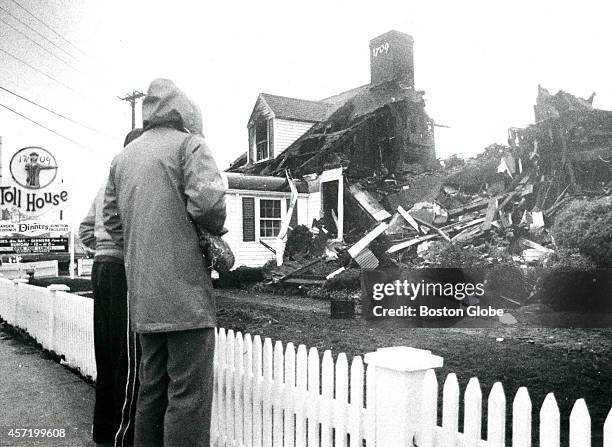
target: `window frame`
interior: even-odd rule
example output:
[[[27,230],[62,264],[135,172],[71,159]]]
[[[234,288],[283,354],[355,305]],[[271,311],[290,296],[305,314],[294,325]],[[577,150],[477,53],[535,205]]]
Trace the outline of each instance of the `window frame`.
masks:
[[[282,220],[285,213],[283,211],[283,202],[281,198],[259,198],[257,202],[258,212],[258,229],[257,233],[260,239],[273,239],[277,237],[282,225]],[[263,207],[262,202],[273,202],[272,207],[272,212],[274,213],[276,203],[278,206],[278,217],[263,216],[264,205]],[[265,222],[267,223],[276,223],[271,227],[273,235],[266,234],[270,228],[262,224]]]
[[[253,143],[252,141],[254,163],[262,162],[272,158],[273,142],[273,136],[272,136],[274,125],[273,118],[263,118],[263,117],[253,122]],[[258,132],[258,129],[262,131],[265,126],[265,138],[258,139],[258,136],[263,132]],[[262,148],[260,152],[260,145],[265,145],[265,152]]]

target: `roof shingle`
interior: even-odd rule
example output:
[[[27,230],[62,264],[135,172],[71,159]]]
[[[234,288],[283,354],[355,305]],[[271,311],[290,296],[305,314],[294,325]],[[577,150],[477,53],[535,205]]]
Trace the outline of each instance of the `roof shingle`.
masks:
[[[295,98],[279,96],[265,93],[261,93],[260,95],[274,113],[276,118],[303,121],[312,122],[319,122],[324,121],[335,108],[333,105],[325,102],[311,101]]]

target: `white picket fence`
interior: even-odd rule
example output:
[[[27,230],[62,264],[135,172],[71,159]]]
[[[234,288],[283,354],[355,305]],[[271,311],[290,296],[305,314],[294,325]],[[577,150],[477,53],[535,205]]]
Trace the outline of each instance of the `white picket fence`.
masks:
[[[215,446],[281,447],[307,447],[381,446],[413,446],[502,447],[510,443],[514,447],[530,447],[532,440],[532,404],[526,388],[519,388],[513,401],[511,417],[512,439],[506,440],[506,397],[501,383],[495,383],[488,397],[486,441],[482,429],[482,392],[477,378],[471,378],[465,390],[463,432],[459,431],[460,391],[456,375],[449,373],[443,385],[441,425],[438,425],[438,383],[432,366],[442,366],[439,358],[425,351],[408,348],[387,348],[366,356],[366,368],[360,355],[353,358],[350,368],[345,354],[339,354],[334,364],[330,350],[324,351],[322,365],[316,348],[307,349],[303,344],[296,350],[291,342],[284,349],[281,342],[272,343],[268,337],[262,342],[259,336],[253,337],[219,329],[217,337],[215,391],[212,433]],[[554,396],[551,392],[546,398],[539,413],[539,446],[544,447],[560,447],[560,413]],[[569,447],[591,446],[591,423],[585,400],[579,398],[570,413]],[[604,425],[604,447],[612,447],[612,409]]]
[[[472,378],[465,389],[463,403],[463,429],[459,428],[460,390],[456,376],[450,373],[443,384],[441,420],[438,414],[439,389],[434,368],[442,366],[442,359],[427,351],[403,347],[384,348],[362,357],[353,357],[350,367],[345,353],[338,354],[335,363],[330,350],[324,351],[322,359],[317,349],[277,342],[273,345],[272,340],[218,329],[216,340],[212,432],[213,444],[220,447],[348,447],[443,446],[466,447],[531,447],[533,421],[532,403],[526,388],[520,388],[513,399],[511,415],[506,413],[506,397],[501,383],[494,384],[488,397],[486,441],[483,437],[482,394],[478,379]],[[95,379],[95,362],[93,344],[93,299],[0,279],[0,317],[13,326],[24,329],[44,347],[64,356],[68,364]],[[560,447],[560,414],[554,395],[548,394],[539,412],[539,446],[544,447]],[[569,447],[591,446],[591,420],[585,401],[580,398],[574,405],[569,418]],[[603,427],[603,447],[612,447],[612,409]],[[511,439],[506,439],[506,422],[511,424]]]
[[[0,278],[0,317],[9,324],[27,331],[39,343],[46,349],[63,356],[66,363],[77,369],[85,376],[96,377],[96,370],[93,337],[93,300],[76,295],[60,291],[55,291],[22,283],[17,280],[9,280]]]

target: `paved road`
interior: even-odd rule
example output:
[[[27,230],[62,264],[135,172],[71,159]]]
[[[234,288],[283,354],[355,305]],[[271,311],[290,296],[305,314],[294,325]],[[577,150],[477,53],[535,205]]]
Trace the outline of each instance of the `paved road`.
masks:
[[[94,401],[94,388],[76,375],[49,358],[37,348],[10,334],[0,324],[0,446],[20,447],[39,446],[88,446],[96,446],[91,440],[90,433]],[[32,429],[31,436],[35,434],[34,429],[55,429],[55,435],[61,435],[63,429],[66,437],[48,438],[38,438],[30,437],[30,431],[26,431],[27,437],[19,438],[8,434],[12,428],[14,436],[18,429]]]

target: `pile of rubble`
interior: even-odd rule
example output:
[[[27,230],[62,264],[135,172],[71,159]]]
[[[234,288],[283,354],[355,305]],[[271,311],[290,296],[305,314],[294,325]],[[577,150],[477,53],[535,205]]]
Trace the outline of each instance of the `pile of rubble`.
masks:
[[[504,250],[519,266],[540,263],[556,249],[548,230],[553,218],[573,196],[609,196],[612,191],[612,112],[592,108],[592,97],[585,100],[563,92],[552,95],[540,87],[536,107],[536,123],[524,129],[509,129],[509,146],[492,145],[476,158],[464,161],[454,158],[438,167],[414,165],[411,173],[381,175],[378,171],[371,177],[357,176],[355,170],[345,169],[344,208],[345,221],[343,242],[328,241],[326,234],[334,232],[333,221],[323,219],[310,229],[311,238],[306,236],[302,247],[285,252],[285,266],[272,273],[272,281],[320,284],[348,269],[431,265],[427,253],[433,242],[441,241],[462,247],[496,247]],[[484,250],[482,256],[485,261],[491,256]]]

